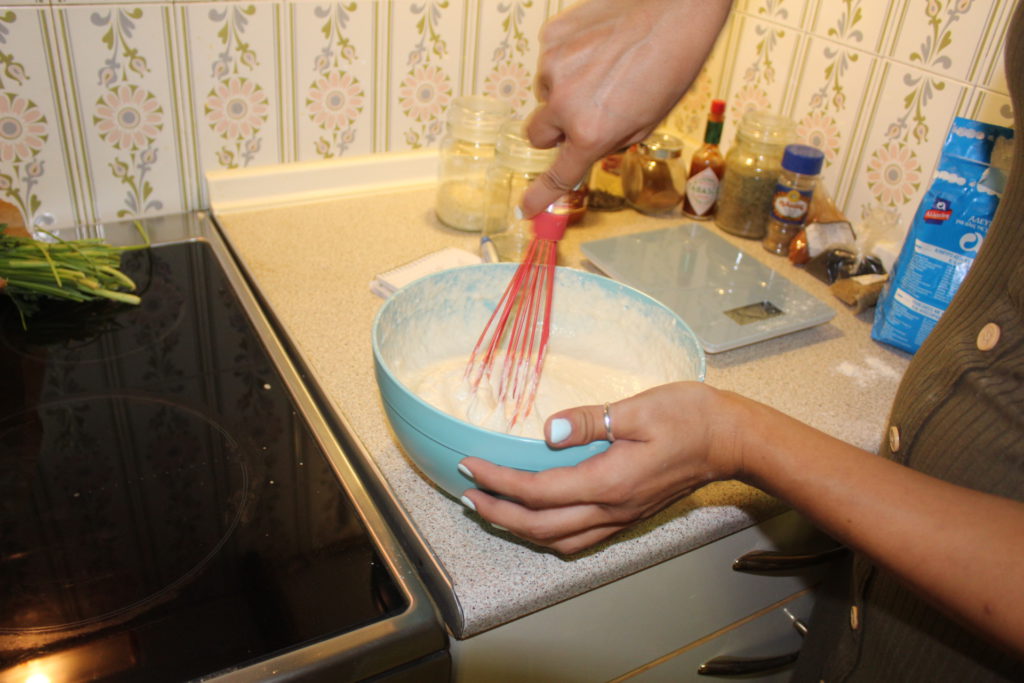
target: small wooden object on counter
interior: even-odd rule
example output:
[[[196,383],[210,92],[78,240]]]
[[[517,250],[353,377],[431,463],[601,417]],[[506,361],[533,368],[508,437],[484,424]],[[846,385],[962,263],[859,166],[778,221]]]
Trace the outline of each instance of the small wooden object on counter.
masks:
[[[725,101],[717,99],[712,101],[710,112],[705,131],[704,143],[692,156],[686,185],[682,211],[687,217],[699,220],[707,220],[714,216],[717,204],[720,181],[724,172],[725,161],[720,149],[719,144],[724,121]]]
[[[883,287],[888,278],[887,274],[870,273],[837,280],[830,286],[830,290],[838,299],[849,307],[853,313],[859,313],[875,305]]]
[[[14,205],[6,201],[0,200],[0,226],[6,226],[0,232],[14,236],[29,237],[24,220],[19,209]]]

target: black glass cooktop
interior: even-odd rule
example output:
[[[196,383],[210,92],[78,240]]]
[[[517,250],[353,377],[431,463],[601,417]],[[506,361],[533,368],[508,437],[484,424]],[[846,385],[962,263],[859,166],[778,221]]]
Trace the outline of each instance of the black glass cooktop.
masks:
[[[318,444],[293,404],[288,391],[205,242],[196,240],[125,253],[123,269],[140,284],[141,306],[50,303],[30,318],[27,331],[6,296],[0,301],[0,679],[107,680],[175,681],[205,676],[355,628],[403,609],[407,605]]]

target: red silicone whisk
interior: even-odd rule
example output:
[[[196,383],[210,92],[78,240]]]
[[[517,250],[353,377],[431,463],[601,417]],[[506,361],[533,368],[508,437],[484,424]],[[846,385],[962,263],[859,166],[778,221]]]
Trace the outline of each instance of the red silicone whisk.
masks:
[[[483,330],[470,356],[465,375],[474,393],[485,378],[489,382],[500,357],[500,375],[497,379],[497,401],[504,409],[509,430],[528,417],[534,404],[549,338],[557,256],[557,242],[563,237],[569,218],[569,214],[556,214],[545,211],[533,219],[534,235],[523,258]]]

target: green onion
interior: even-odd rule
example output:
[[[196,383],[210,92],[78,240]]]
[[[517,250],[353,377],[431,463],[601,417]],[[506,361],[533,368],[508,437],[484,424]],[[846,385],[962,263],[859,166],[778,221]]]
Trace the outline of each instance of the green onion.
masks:
[[[99,239],[64,240],[51,233],[42,231],[55,239],[54,243],[41,242],[31,238],[3,234],[4,225],[0,225],[0,292],[11,298],[18,310],[23,327],[26,327],[26,316],[35,310],[38,298],[51,298],[82,302],[104,299],[137,306],[142,299],[128,292],[136,290],[136,284],[119,269],[123,251],[149,247],[150,241],[140,222],[136,220],[135,225],[145,244],[128,247],[115,247]]]

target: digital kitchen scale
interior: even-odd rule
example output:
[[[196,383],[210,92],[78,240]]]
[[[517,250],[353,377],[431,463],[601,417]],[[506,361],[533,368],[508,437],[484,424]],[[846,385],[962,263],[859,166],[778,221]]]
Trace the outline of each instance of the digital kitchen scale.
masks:
[[[582,252],[595,266],[610,276],[650,295],[675,311],[693,329],[707,353],[719,353],[828,322],[836,314],[831,307],[698,223],[689,222],[675,227],[587,242],[582,245]]]

